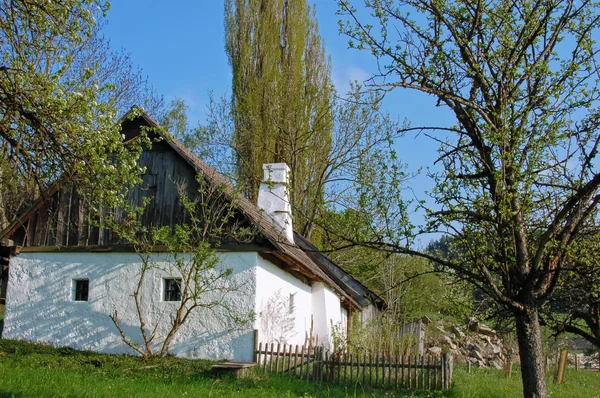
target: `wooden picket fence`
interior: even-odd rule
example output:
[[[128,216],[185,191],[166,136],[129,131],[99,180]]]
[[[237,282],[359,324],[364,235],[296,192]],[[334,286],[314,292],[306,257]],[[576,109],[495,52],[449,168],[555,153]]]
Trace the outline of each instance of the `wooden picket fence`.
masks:
[[[418,389],[444,389],[449,388],[452,382],[452,371],[453,367],[452,356],[444,354],[440,356],[426,356],[416,355],[412,356],[384,355],[363,354],[345,352],[333,353],[323,347],[304,346],[260,342],[255,345],[254,359],[258,368],[266,372],[299,378],[311,382],[343,385],[345,384],[387,388]]]

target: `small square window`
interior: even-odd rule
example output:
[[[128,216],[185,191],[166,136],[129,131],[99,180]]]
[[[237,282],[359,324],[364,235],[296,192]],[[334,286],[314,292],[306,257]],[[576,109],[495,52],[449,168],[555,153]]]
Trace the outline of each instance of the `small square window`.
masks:
[[[74,279],[72,282],[72,287],[73,293],[72,297],[74,301],[88,301],[89,289],[89,279]]]
[[[180,290],[181,282],[181,278],[164,278],[163,301],[181,301],[181,295]]]

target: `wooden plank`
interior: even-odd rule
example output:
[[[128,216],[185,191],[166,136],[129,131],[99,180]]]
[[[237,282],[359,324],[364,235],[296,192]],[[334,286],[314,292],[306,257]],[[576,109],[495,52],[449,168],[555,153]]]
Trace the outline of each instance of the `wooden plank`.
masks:
[[[418,355],[415,355],[414,358],[414,376],[413,381],[415,390],[416,389],[418,389],[418,376],[419,364],[419,360]]]
[[[348,366],[347,361],[348,363],[348,357],[346,352],[343,352],[343,356],[344,370],[343,383],[346,384],[347,378],[347,370]]]
[[[437,389],[438,387],[438,358],[436,355],[434,358],[434,381],[433,379],[434,388]]]
[[[353,382],[354,366],[354,353],[350,353],[349,355],[350,365],[350,383],[352,386]]]
[[[424,356],[422,355],[420,355],[421,363],[421,377],[420,381],[421,385],[421,389],[424,389],[425,387],[425,370],[424,365],[425,367]]]
[[[407,366],[407,388],[411,389],[411,379],[412,381],[411,373],[411,356],[409,355],[407,355],[407,361],[408,359]]]
[[[402,355],[401,358],[401,366],[402,364],[401,371],[401,383],[402,387],[405,387],[406,383],[405,372],[405,355]]]
[[[262,347],[262,342],[260,342],[258,346],[258,352],[255,351],[254,358],[255,356],[255,362],[257,362],[259,370],[260,368],[260,363]]]
[[[429,354],[427,357],[427,389],[430,390],[431,390],[431,357]]]
[[[87,236],[88,226],[86,222],[87,219],[86,214],[86,210],[84,205],[83,200],[79,200],[77,214],[77,245],[80,246],[87,244]]]
[[[278,373],[283,376],[283,372],[285,365],[285,350],[286,344],[280,345],[278,342],[277,353],[278,361],[278,365],[276,373]]]
[[[325,360],[325,353],[326,351],[324,347],[321,347],[320,352],[320,359],[321,363],[319,371],[320,375],[319,375],[321,384],[324,380],[324,372],[326,367]]]
[[[568,354],[567,349],[563,349],[561,353],[559,369],[558,384],[562,384],[564,380],[565,371],[567,366]]]
[[[341,353],[335,356],[338,363],[336,368],[337,384],[339,385],[341,382],[341,375],[342,371],[341,367],[343,362],[342,361],[342,355]]]
[[[442,386],[440,386],[444,389],[447,388],[446,383],[446,354],[443,354],[442,357],[441,375],[442,381]]]
[[[307,354],[307,358],[306,375],[305,375],[307,382],[309,379],[310,371],[310,361],[311,355],[310,357],[311,351],[311,349],[310,342],[308,347]]]
[[[275,362],[275,373],[276,375],[279,371],[279,367],[280,357],[279,352],[280,354],[280,343],[277,343],[276,349]]]
[[[399,384],[398,383],[398,378],[399,374],[398,370],[399,366],[399,358],[397,354],[395,357],[395,377],[394,386],[397,390]]]
[[[303,344],[300,349],[300,373],[299,375],[302,380],[303,377],[304,359],[304,353],[305,347]]]
[[[366,351],[363,355],[363,367],[362,365],[363,373],[363,386],[366,385]]]
[[[65,228],[65,232],[64,245],[67,246],[70,244],[69,239],[73,229],[71,226],[72,214],[73,206],[74,186],[70,185],[68,189],[68,196],[66,213]]]
[[[289,345],[288,354],[288,362],[287,373],[289,376],[291,371],[292,355],[292,344]]]
[[[382,356],[382,385],[384,388],[386,384],[385,379],[386,381],[386,356],[384,353]]]
[[[25,230],[25,239],[24,246],[32,246],[35,238],[35,233],[38,216],[37,213],[31,216],[27,223]]]
[[[329,369],[330,369],[329,365],[330,355],[329,357],[329,352],[327,349],[325,352],[325,358],[323,371],[323,378],[325,382],[328,382],[329,380]]]
[[[316,347],[315,349],[315,353],[313,371],[313,383],[317,383],[316,384],[320,383],[321,373],[322,358],[321,355],[321,347]]]
[[[274,343],[271,343],[270,347],[269,360],[269,373],[272,373],[273,369],[273,356],[274,348]]]
[[[298,363],[297,365],[298,359],[298,355],[299,347],[297,343],[295,347],[294,362],[294,375],[297,375],[298,367]]]
[[[258,330],[256,329],[254,329],[253,334],[253,343],[254,349],[253,360],[254,362],[258,362],[258,357],[259,353],[258,354],[257,350],[259,351],[258,334]]]
[[[46,206],[41,206],[37,213],[38,221],[37,220],[33,241],[33,246],[45,245],[45,242],[42,242],[42,239],[44,239],[45,235],[44,233],[47,226],[48,216],[47,210]]]
[[[372,386],[373,386],[372,380],[373,372],[373,356],[371,352],[369,355],[369,385]]]
[[[375,387],[378,387],[379,383],[379,377],[380,359],[380,355],[378,354],[376,354],[375,371]]]

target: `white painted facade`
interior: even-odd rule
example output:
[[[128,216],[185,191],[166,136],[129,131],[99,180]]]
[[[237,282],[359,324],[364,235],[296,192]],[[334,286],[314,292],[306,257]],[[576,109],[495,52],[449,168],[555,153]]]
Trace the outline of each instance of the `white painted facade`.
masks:
[[[333,348],[332,329],[335,325],[345,327],[345,324],[341,326],[342,318],[342,310],[340,297],[327,286],[319,282],[312,285],[312,308],[314,323],[314,332],[318,337],[319,344],[327,348]]]
[[[10,270],[3,338],[20,339],[109,353],[134,353],[123,341],[109,316],[117,310],[119,320],[126,334],[138,344],[142,342],[133,294],[142,264],[136,253],[91,253],[55,252],[51,253],[23,253],[10,259]],[[209,310],[198,308],[183,325],[170,347],[170,354],[191,358],[228,359],[240,361],[252,361],[254,329],[259,330],[259,340],[266,341],[277,339],[282,343],[303,344],[313,322],[313,333],[321,344],[331,344],[331,323],[345,322],[339,296],[323,283],[307,284],[263,258],[256,252],[237,252],[232,253],[218,253],[220,267],[233,269],[231,284],[236,286],[236,290],[227,294],[227,302],[241,317],[256,313],[255,321],[241,325],[232,323],[230,313],[219,307]],[[157,266],[146,276],[142,299],[146,324],[153,326],[158,320],[159,324],[156,341],[160,343],[168,331],[170,314],[173,314],[180,302],[163,301],[164,277],[177,277],[167,270],[167,254],[155,254],[152,259]],[[89,301],[73,301],[72,286],[75,279],[89,279]]]
[[[259,256],[256,274],[256,312],[257,316],[255,327],[258,331],[260,342],[266,342],[296,344],[300,345],[304,344],[307,332],[310,333],[311,319],[311,305],[312,287]]]

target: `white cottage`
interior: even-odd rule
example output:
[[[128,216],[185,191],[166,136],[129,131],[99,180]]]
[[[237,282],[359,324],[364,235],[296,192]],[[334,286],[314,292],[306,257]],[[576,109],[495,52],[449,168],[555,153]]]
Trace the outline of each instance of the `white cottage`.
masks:
[[[235,205],[237,223],[252,226],[260,232],[250,243],[220,242],[218,248],[219,266],[233,269],[232,280],[240,287],[227,295],[227,300],[239,314],[257,314],[253,324],[232,325],[223,309],[197,310],[186,322],[171,345],[170,354],[192,358],[252,360],[255,332],[260,340],[303,345],[308,335],[326,347],[332,343],[332,324],[345,329],[356,312],[362,320],[370,319],[383,303],[379,297],[317,250],[308,240],[294,232],[286,188],[290,170],[284,163],[264,166],[265,174],[256,205],[241,197],[228,197]],[[107,230],[87,222],[87,212],[74,187],[56,185],[8,228],[0,233],[0,257],[4,260],[1,297],[6,303],[3,338],[28,340],[110,353],[134,353],[123,342],[117,329],[109,316],[117,310],[123,331],[136,342],[141,343],[138,315],[132,297],[141,267],[141,259],[126,242],[120,241]],[[146,168],[142,185],[129,194],[132,201],[138,201],[145,195],[152,199],[144,214],[144,222],[149,226],[173,225],[187,220],[176,186],[185,182],[190,196],[198,192],[197,178],[202,178],[210,184],[227,184],[224,178],[170,136],[142,152],[139,163]],[[166,267],[156,267],[145,280],[142,299],[146,325],[157,325],[158,342],[168,329],[168,320],[177,305],[177,289]],[[131,120],[125,118],[121,125],[127,140],[135,137],[143,127],[159,127],[155,121],[144,114]],[[168,254],[157,249],[151,256],[156,263],[168,262]]]

